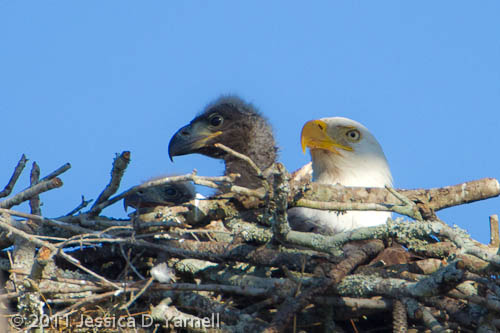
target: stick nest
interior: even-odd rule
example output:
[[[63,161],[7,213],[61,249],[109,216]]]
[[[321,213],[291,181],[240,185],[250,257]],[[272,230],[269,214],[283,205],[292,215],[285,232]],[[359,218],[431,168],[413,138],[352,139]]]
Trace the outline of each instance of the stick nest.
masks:
[[[492,242],[487,245],[475,241],[463,230],[448,225],[435,215],[440,209],[498,196],[500,188],[497,180],[488,178],[438,189],[411,190],[348,188],[310,183],[306,171],[290,175],[280,163],[271,171],[272,187],[262,175],[262,188],[255,190],[234,186],[234,180],[239,176],[203,177],[196,174],[162,178],[134,187],[115,196],[130,159],[130,152],[124,152],[115,158],[109,183],[90,208],[91,200],[82,199],[81,204],[67,215],[55,218],[44,218],[40,208],[40,194],[63,185],[58,176],[70,168],[68,163],[42,179],[35,162],[30,173],[31,187],[14,195],[10,195],[28,160],[23,155],[7,185],[0,193],[0,242],[4,250],[0,255],[0,266],[4,277],[3,311],[9,331],[35,329],[44,326],[47,331],[62,332],[400,332],[496,332],[500,325],[500,288],[497,277],[500,272],[498,217],[490,216]],[[348,210],[383,210],[396,212],[410,218],[389,220],[387,224],[334,235],[323,235],[290,230],[287,219],[287,208],[295,206],[336,210],[341,214]],[[152,186],[178,181],[187,181],[218,189],[218,195],[173,206],[139,209],[127,219],[114,219],[101,214],[103,209],[138,191]],[[15,211],[10,208],[26,201],[30,202],[31,213]]]

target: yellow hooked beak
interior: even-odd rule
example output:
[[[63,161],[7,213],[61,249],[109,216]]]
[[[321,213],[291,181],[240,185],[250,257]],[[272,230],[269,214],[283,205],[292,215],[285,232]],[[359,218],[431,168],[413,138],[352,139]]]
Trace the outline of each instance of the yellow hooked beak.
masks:
[[[345,150],[350,151],[354,150],[351,147],[343,145],[339,143],[334,139],[327,134],[327,125],[324,121],[320,120],[310,120],[303,126],[301,134],[301,143],[302,149],[305,154],[307,146],[311,149],[322,149],[330,151],[335,153],[340,154],[336,148],[344,149]]]

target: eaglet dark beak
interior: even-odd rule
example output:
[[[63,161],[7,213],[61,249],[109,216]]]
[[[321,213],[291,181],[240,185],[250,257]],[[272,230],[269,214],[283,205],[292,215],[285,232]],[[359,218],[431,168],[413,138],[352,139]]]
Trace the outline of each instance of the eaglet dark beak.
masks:
[[[194,153],[201,148],[206,146],[208,141],[223,133],[220,131],[214,132],[202,125],[195,123],[183,127],[176,132],[171,139],[169,143],[168,152],[169,150],[169,156],[172,162],[174,156],[179,156]]]

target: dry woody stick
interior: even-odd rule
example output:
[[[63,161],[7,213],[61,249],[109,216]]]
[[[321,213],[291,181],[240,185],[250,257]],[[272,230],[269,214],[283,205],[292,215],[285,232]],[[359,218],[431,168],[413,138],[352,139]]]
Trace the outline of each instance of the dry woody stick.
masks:
[[[70,214],[57,218],[42,217],[37,198],[41,201],[47,185],[69,168],[69,163],[40,180],[38,169],[33,167],[30,188],[0,202],[0,239],[4,245],[16,244],[15,252],[0,252],[0,269],[12,273],[5,286],[7,291],[0,299],[16,305],[10,312],[28,317],[39,315],[41,309],[54,320],[61,316],[68,316],[70,325],[78,325],[82,315],[98,318],[136,318],[137,313],[147,314],[155,324],[174,326],[165,316],[171,315],[182,321],[187,331],[207,331],[215,329],[223,332],[360,331],[372,330],[400,332],[409,331],[471,331],[499,329],[500,288],[493,276],[500,274],[500,261],[494,215],[490,219],[492,240],[489,245],[474,241],[467,232],[440,221],[436,215],[439,210],[497,196],[500,192],[497,180],[488,178],[442,188],[417,190],[349,188],[300,182],[279,163],[273,167],[273,188],[247,189],[233,184],[239,175],[216,177],[200,176],[196,173],[159,179],[118,192],[120,183],[130,159],[128,151],[115,158],[110,180],[91,209],[82,213],[90,200],[85,200]],[[293,205],[336,210],[386,210],[406,214],[411,220],[390,220],[387,224],[333,235],[323,235],[292,230],[288,224],[287,209]],[[117,219],[101,215],[103,209],[136,192],[155,185],[187,181],[217,189],[217,195],[172,206],[160,206],[130,215],[130,219]],[[149,274],[162,261],[170,278],[155,283]],[[32,213],[19,212],[7,208],[27,200],[32,200]],[[213,315],[220,319],[208,326],[199,326]],[[21,329],[35,328],[37,323],[27,320]],[[248,157],[239,156],[250,164]]]

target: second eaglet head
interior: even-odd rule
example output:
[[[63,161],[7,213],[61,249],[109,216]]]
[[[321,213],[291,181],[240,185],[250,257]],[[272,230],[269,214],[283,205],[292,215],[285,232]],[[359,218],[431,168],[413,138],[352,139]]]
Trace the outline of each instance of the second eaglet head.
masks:
[[[195,189],[192,183],[187,181],[185,182],[176,182],[153,186],[142,189],[124,198],[123,204],[126,211],[128,207],[132,207],[136,209],[151,208],[158,206],[175,206],[191,200],[195,198]]]
[[[305,151],[307,147],[310,149],[313,166],[313,180],[323,183],[339,183],[346,186],[382,187],[392,185],[392,176],[384,153],[379,143],[366,127],[351,119],[340,117],[333,117],[308,121],[302,129],[301,138],[302,149]]]

